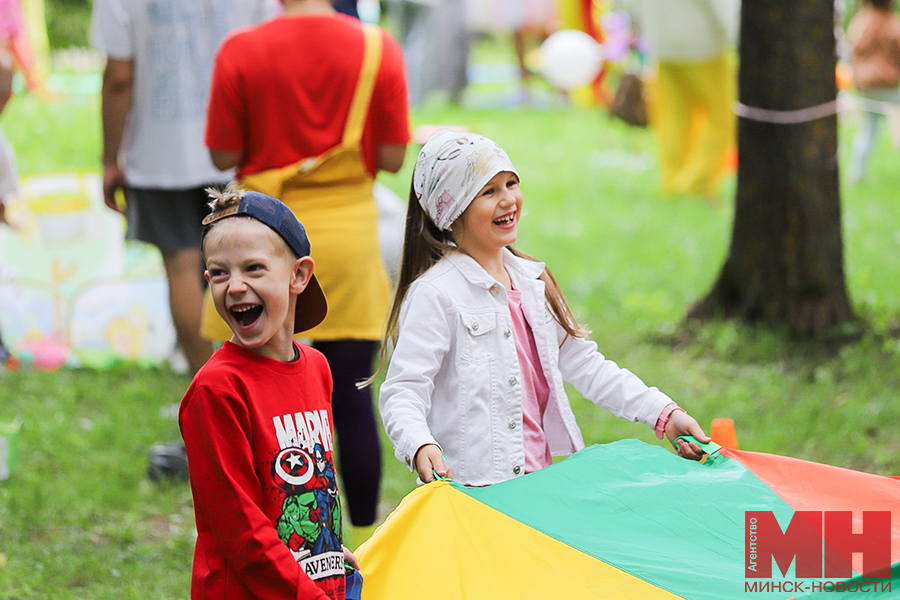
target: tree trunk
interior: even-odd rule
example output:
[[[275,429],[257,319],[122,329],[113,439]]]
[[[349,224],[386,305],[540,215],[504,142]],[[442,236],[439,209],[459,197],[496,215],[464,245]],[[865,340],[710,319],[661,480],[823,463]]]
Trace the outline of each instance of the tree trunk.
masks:
[[[752,114],[739,119],[738,134],[739,161],[734,225],[729,255],[711,292],[689,311],[689,317],[702,318],[716,316],[788,326],[793,332],[808,335],[855,319],[846,292],[843,264],[837,155],[837,116],[833,114],[794,124],[770,123]],[[836,99],[834,16],[833,0],[757,0],[742,2],[741,23],[739,94],[742,105],[774,111],[794,111],[828,103]]]

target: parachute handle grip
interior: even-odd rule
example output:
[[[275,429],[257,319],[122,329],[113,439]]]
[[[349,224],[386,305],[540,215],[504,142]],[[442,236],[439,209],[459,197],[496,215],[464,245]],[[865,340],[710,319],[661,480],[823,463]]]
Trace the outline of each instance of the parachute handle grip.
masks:
[[[721,450],[721,446],[713,441],[705,443],[698,441],[697,438],[691,435],[683,435],[678,437],[672,442],[675,449],[678,449],[678,440],[683,440],[689,443],[694,443],[698,445],[705,454],[711,455]]]

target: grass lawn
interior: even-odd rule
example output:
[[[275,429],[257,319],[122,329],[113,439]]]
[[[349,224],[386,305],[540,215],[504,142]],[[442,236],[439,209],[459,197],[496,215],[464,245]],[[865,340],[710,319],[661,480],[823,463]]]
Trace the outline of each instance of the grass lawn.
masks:
[[[733,418],[741,448],[776,453],[884,474],[900,475],[900,444],[895,431],[900,418],[900,342],[889,335],[900,313],[900,218],[898,153],[884,134],[871,162],[868,181],[853,189],[843,189],[845,255],[849,289],[856,310],[872,327],[860,342],[836,349],[793,341],[774,331],[726,322],[686,328],[680,322],[690,304],[706,292],[720,269],[730,237],[734,180],[728,183],[724,202],[714,207],[694,198],[665,199],[658,194],[652,134],[610,121],[600,110],[559,107],[468,109],[435,103],[415,111],[412,124],[459,124],[494,138],[506,148],[521,173],[526,207],[518,247],[549,263],[576,314],[589,325],[602,351],[685,405],[707,429],[715,416]],[[0,599],[187,598],[194,533],[190,495],[187,485],[154,485],[145,478],[149,445],[178,438],[177,423],[164,409],[181,398],[189,379],[166,369],[122,368],[106,371],[64,370],[51,373],[28,370],[0,373],[0,421],[22,420],[17,475],[0,485]],[[22,176],[72,170],[99,170],[100,147],[99,103],[96,94],[80,93],[50,99],[16,96],[1,122],[17,151]],[[632,437],[658,443],[645,427],[612,418],[572,392],[576,413],[588,444]],[[413,477],[394,458],[385,441],[384,514],[414,486]],[[380,180],[405,198],[417,149],[411,147],[403,172]],[[841,122],[842,163],[855,123],[848,114]]]

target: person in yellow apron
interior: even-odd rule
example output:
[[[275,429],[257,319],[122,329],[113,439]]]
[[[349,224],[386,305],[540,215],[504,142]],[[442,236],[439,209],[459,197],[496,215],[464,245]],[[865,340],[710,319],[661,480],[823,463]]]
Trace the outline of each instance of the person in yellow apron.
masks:
[[[686,195],[703,197],[712,204],[721,201],[721,185],[725,177],[734,171],[737,123],[733,108],[737,95],[736,61],[735,46],[739,30],[740,0],[617,0],[617,5],[629,14],[648,47],[648,55],[654,67],[650,74],[646,91],[649,123],[656,136],[662,190],[667,195]]]
[[[339,469],[351,523],[347,547],[355,547],[369,536],[375,524],[381,473],[381,451],[371,392],[357,389],[356,383],[371,375],[376,347],[381,337],[390,297],[390,284],[381,256],[377,232],[377,211],[373,195],[374,175],[367,169],[363,154],[363,137],[384,51],[397,52],[400,46],[385,48],[385,41],[396,43],[377,27],[363,26],[335,13],[327,0],[284,0],[285,14],[280,19],[302,18],[314,14],[321,26],[336,27],[343,32],[348,25],[362,29],[364,41],[363,59],[339,144],[322,153],[290,164],[238,175],[240,186],[281,199],[302,220],[309,235],[318,278],[325,293],[329,308],[325,321],[301,335],[326,356],[331,367],[334,383],[333,404]],[[408,135],[408,117],[405,96],[402,103],[406,135],[404,143],[380,145],[376,167],[395,172],[402,166]],[[201,333],[211,339],[229,339],[230,331],[208,301],[205,308]],[[219,152],[206,136],[214,163],[221,168],[239,166],[254,158],[246,152]],[[297,118],[297,112],[285,107],[282,114],[267,114],[263,117],[276,120]],[[346,48],[334,48],[334,52],[346,52]],[[212,95],[215,103],[216,87],[215,80]]]

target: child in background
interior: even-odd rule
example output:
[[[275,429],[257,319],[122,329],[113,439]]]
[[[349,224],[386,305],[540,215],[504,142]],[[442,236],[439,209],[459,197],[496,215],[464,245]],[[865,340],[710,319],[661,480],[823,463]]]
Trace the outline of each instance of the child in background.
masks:
[[[12,198],[20,192],[19,180],[14,151],[5,134],[1,126],[0,129],[0,225],[10,225],[6,211],[6,205]],[[2,67],[0,65],[0,78],[3,78]],[[0,81],[0,87],[2,87],[2,81]],[[0,106],[0,112],[2,112],[2,106]]]
[[[557,284],[545,265],[513,248],[523,204],[517,171],[504,151],[494,142],[482,136],[441,130],[432,136],[420,151],[413,177],[400,277],[385,335],[395,346],[380,394],[380,413],[396,454],[424,483],[434,480],[434,474],[451,477],[463,484],[481,486],[504,481],[550,465],[552,456],[572,453],[585,446],[564,389],[566,380],[586,397],[619,417],[648,424],[660,439],[690,434],[702,442],[709,441],[696,421],[658,389],[647,387],[638,377],[602,356],[571,313]],[[677,452],[682,457],[699,460],[703,454],[697,444],[677,440]]]
[[[858,184],[864,178],[870,154],[875,144],[885,108],[878,108],[880,102],[883,106],[900,105],[900,17],[895,13],[894,0],[863,0],[860,9],[849,22],[847,38],[852,50],[851,63],[854,83],[861,97],[872,106],[863,105],[863,121],[853,140],[849,174],[852,184]]]
[[[341,544],[341,513],[334,467],[331,400],[332,382],[327,362],[320,352],[294,341],[293,335],[320,324],[327,311],[326,300],[314,274],[314,264],[304,227],[284,204],[271,196],[229,188],[223,194],[210,189],[212,213],[204,219],[202,248],[208,280],[217,311],[234,333],[197,373],[180,406],[179,422],[187,453],[198,534],[193,567],[191,598],[241,598],[344,599],[346,563],[358,568],[355,557]]]
[[[13,89],[13,80],[16,64],[12,41],[20,34],[21,22],[17,2],[12,0],[0,0],[0,113],[1,115],[12,95]],[[14,151],[1,126],[0,128],[0,225],[11,225],[7,217],[6,206],[10,199],[19,193],[19,180]],[[0,336],[0,369],[17,367],[18,363],[4,344]]]
[[[19,191],[18,176],[13,151],[1,127],[0,130],[0,226],[10,225],[6,213],[6,201]],[[18,362],[5,346],[0,335],[0,371],[4,368],[14,369],[18,367]]]
[[[27,91],[39,91],[42,87],[42,83],[37,77],[35,65],[35,55],[27,34],[22,12],[21,0],[0,0],[0,64],[11,72],[16,66],[20,69],[23,75]],[[4,92],[5,101],[9,99],[10,92]]]
[[[6,213],[6,200],[19,191],[18,176],[13,151],[1,127],[0,130],[0,226],[10,225]],[[0,335],[0,371],[4,368],[14,369],[18,367],[18,362],[5,346]],[[0,77],[4,76],[0,72]]]
[[[22,22],[18,4],[18,0],[0,0],[0,114],[2,114],[13,94],[13,79],[17,64],[15,40],[21,35]],[[19,180],[14,151],[1,127],[0,129],[0,224],[9,224],[6,214],[6,204],[10,198],[19,192]]]

